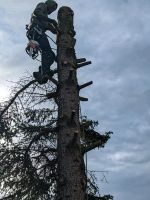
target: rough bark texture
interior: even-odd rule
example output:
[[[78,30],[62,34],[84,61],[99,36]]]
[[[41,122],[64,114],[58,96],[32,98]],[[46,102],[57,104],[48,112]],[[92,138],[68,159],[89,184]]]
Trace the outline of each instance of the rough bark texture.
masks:
[[[58,20],[59,28],[60,32],[57,39],[58,50],[57,54],[58,64],[58,83],[59,81],[58,90],[58,117],[59,115],[58,124],[59,129],[58,138],[58,186],[57,190],[58,193],[57,200],[86,200],[86,183],[84,162],[82,153],[81,149],[80,138],[79,109],[79,92],[77,78],[76,76],[77,62],[74,49],[75,43],[74,35],[75,35],[73,24],[73,11],[68,7],[61,7],[58,13]]]

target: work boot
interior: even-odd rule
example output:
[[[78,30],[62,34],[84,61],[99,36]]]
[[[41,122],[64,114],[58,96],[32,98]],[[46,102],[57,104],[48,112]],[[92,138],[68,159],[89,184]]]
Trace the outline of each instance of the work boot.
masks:
[[[49,77],[52,77],[54,75],[54,71],[49,69],[50,70],[43,71],[43,72],[42,76],[46,76],[45,75]]]
[[[51,78],[54,74],[53,70],[49,70],[45,72],[44,73],[42,76],[42,69],[40,65],[39,67],[39,72],[33,72],[33,77],[37,80],[39,84],[46,84],[50,76]]]
[[[39,84],[43,84],[47,83],[48,79],[45,77],[41,76],[41,73],[39,72],[33,72],[33,77],[37,80]]]
[[[51,77],[54,75],[54,71],[52,70],[50,70],[46,72],[47,75]]]
[[[33,75],[36,80],[37,80],[39,84],[43,84],[47,83],[48,79],[48,75],[44,74],[46,75],[43,75],[42,67],[40,65],[39,67],[39,72],[33,72]]]
[[[42,84],[43,84],[47,83],[48,79],[54,75],[53,71],[51,70],[45,72],[44,73],[41,77],[42,77],[42,81],[41,79]]]
[[[40,80],[41,78],[41,74],[38,72],[33,72],[33,76],[36,80]]]
[[[45,75],[45,74],[51,77],[53,76],[55,72],[54,71],[54,70],[49,69],[45,71],[45,70],[42,69],[42,66],[39,66],[39,72],[41,75]]]
[[[46,84],[49,78],[50,77],[46,74],[44,75],[42,75],[41,84]]]

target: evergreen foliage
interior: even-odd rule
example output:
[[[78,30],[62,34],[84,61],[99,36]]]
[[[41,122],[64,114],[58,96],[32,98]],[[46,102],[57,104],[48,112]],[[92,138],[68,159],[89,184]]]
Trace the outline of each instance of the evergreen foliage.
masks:
[[[35,82],[26,88],[26,85],[31,81],[31,78],[24,78],[15,85],[12,91],[10,99],[6,102],[0,104],[1,114],[5,108],[8,107],[0,118],[0,188],[1,200],[46,200],[51,199],[55,200],[57,192],[56,188],[57,180],[57,110],[58,112],[57,104],[57,100],[52,98],[48,99],[46,94],[55,93],[56,89],[55,85],[49,82],[43,86],[40,86]],[[103,147],[110,137],[110,132],[103,135],[93,130],[99,123],[85,118],[80,119],[82,132],[81,141],[83,150],[83,154],[94,148],[99,147],[97,148]],[[87,182],[87,191],[89,195],[89,199],[97,199],[104,200],[111,199],[111,196],[97,197],[96,196],[99,192],[98,188],[93,175],[90,175]],[[12,104],[9,102],[16,96]],[[23,92],[18,93],[21,89]]]

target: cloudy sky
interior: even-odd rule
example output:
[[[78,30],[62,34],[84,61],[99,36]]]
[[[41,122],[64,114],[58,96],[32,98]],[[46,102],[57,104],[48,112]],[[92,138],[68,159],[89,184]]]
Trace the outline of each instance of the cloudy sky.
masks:
[[[99,120],[100,124],[98,130],[101,132],[112,130],[114,134],[104,149],[99,151],[95,150],[88,155],[88,166],[89,170],[105,170],[110,172],[106,176],[108,183],[101,182],[102,177],[102,173],[97,173],[100,186],[103,194],[109,193],[113,195],[115,200],[124,200],[128,199],[143,200],[149,200],[150,190],[149,192],[150,182],[150,157],[149,153],[150,147],[150,126],[149,122],[150,114],[150,35],[150,0],[75,0],[58,0],[59,6],[66,5],[71,7],[75,13],[75,27],[77,34],[76,36],[77,40],[76,49],[78,57],[85,57],[93,62],[91,66],[80,69],[78,75],[80,83],[93,80],[94,82],[93,86],[85,89],[82,94],[89,98],[89,102],[82,105],[83,114],[87,114],[89,118]],[[0,0],[0,88],[1,100],[8,96],[10,83],[28,72],[32,74],[39,64],[28,57],[24,51],[27,41],[25,34],[25,26],[29,21],[31,13],[39,0]]]

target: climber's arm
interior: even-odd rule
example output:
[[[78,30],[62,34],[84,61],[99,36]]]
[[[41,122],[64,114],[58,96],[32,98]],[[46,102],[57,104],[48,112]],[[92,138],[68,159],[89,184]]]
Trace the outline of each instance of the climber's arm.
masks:
[[[53,24],[53,25],[56,29],[57,26],[57,24],[56,20],[48,18],[46,14],[44,13],[47,13],[47,8],[45,4],[46,3],[39,3],[36,7],[34,11],[34,15],[38,18],[37,19],[45,21],[50,23]]]

